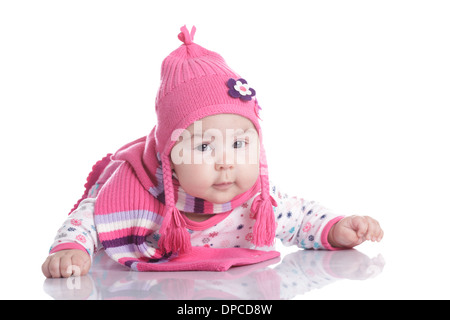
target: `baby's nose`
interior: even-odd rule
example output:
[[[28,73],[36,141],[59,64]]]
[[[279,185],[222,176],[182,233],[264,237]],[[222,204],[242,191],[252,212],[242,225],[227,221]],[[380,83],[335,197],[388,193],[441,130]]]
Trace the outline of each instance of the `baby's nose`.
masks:
[[[227,164],[229,163],[223,164],[217,164],[216,162],[216,170],[228,170],[234,168],[234,164]]]
[[[217,158],[216,156],[216,163],[215,161],[216,170],[226,170],[234,168],[235,164],[234,157],[234,152],[223,152],[220,156],[219,154]]]

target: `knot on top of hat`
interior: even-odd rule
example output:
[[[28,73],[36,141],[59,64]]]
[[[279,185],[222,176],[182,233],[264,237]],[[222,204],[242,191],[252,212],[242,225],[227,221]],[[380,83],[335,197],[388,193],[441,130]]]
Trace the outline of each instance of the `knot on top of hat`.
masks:
[[[193,43],[193,41],[196,29],[195,26],[192,27],[191,32],[189,32],[185,24],[184,26],[180,28],[181,32],[178,35],[178,39],[184,43],[185,45],[189,45]]]

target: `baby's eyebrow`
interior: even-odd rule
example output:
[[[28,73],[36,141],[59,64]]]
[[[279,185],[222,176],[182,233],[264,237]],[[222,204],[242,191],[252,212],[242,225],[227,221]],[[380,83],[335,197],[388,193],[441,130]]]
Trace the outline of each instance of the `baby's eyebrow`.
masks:
[[[203,131],[200,135],[200,133],[191,134],[191,139],[195,137],[203,137],[204,133],[203,135]]]
[[[250,135],[256,135],[258,134],[256,130],[252,128],[247,128],[246,130],[242,129],[235,130],[235,132],[234,136],[239,136],[252,134]]]
[[[215,138],[215,136],[209,135],[205,135],[205,134],[203,131],[200,135],[200,133],[191,134],[191,139],[189,140],[193,140],[197,138],[198,139],[202,139],[202,140],[206,138],[210,139],[211,138]]]
[[[238,128],[226,129],[226,132],[223,132],[219,129],[210,128],[208,129],[202,130],[202,132],[190,132],[189,130],[190,140],[197,138],[203,139],[207,138],[208,139],[213,138],[213,139],[227,136],[231,137],[236,137],[254,135],[258,135],[257,131],[254,128],[250,127],[248,128]],[[218,130],[218,132],[216,131],[214,130]]]
[[[257,131],[254,128],[250,127],[251,128],[244,129],[240,129],[236,130],[237,132],[246,134],[247,133],[255,133],[256,135]]]

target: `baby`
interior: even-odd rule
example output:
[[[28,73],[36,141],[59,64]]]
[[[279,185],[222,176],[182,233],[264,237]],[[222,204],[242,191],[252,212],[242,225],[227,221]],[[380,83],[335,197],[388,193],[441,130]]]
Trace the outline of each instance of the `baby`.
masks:
[[[158,122],[149,135],[132,142],[97,163],[88,177],[85,192],[58,233],[42,268],[45,276],[54,278],[85,274],[89,271],[92,256],[102,247],[110,258],[136,271],[225,270],[229,267],[256,263],[276,257],[280,254],[273,249],[275,239],[279,238],[284,245],[296,245],[301,248],[334,250],[354,247],[367,240],[380,241],[384,235],[379,223],[369,216],[338,216],[314,202],[287,196],[269,182],[268,171],[259,120],[260,108],[256,99],[256,91],[229,67],[220,55],[193,43],[195,27],[190,32],[183,26],[178,38],[184,43],[163,61],[161,72],[161,83],[155,105]]]

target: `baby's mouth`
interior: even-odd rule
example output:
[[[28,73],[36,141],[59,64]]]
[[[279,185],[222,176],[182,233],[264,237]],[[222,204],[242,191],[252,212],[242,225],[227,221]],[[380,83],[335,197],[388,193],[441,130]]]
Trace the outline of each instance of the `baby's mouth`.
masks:
[[[234,183],[232,182],[225,182],[221,183],[213,184],[213,186],[215,189],[222,190],[226,190],[232,187]]]

